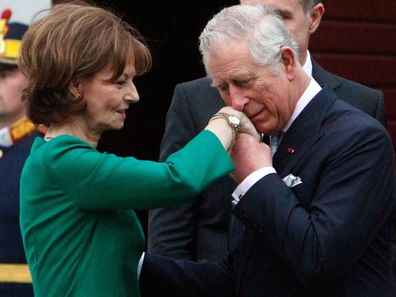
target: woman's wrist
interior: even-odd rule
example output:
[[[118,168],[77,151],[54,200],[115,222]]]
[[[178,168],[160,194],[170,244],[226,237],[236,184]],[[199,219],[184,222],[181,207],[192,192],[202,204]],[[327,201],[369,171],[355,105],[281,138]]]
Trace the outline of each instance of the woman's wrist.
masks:
[[[233,137],[233,132],[231,128],[225,119],[221,118],[216,118],[218,119],[210,120],[205,128],[205,130],[211,131],[212,133],[216,135],[216,136],[222,144],[225,149],[225,150],[229,151],[230,150]]]
[[[241,127],[240,120],[235,114],[220,111],[214,115],[212,117],[209,121],[209,123],[215,120],[225,120],[228,125],[231,129],[232,133],[232,136],[229,148],[230,148],[234,145]]]

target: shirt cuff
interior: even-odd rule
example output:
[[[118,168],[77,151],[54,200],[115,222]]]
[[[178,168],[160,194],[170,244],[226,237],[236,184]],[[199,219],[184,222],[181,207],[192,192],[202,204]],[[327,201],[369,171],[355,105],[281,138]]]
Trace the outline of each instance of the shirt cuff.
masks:
[[[233,199],[232,203],[234,206],[239,203],[240,200],[251,187],[259,180],[265,176],[272,173],[276,173],[276,170],[272,167],[263,167],[253,172],[249,175],[240,183],[232,194]]]
[[[143,252],[138,263],[137,272],[137,276],[138,280],[139,280],[142,267],[144,260],[145,252]]]

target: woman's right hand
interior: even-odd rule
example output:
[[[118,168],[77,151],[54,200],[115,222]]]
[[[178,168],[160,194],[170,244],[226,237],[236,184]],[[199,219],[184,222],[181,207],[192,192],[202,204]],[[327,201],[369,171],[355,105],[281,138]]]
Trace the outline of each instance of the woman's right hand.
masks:
[[[213,132],[219,139],[222,143],[226,150],[229,150],[237,138],[239,133],[245,133],[250,135],[260,142],[260,136],[259,134],[250,120],[244,113],[234,109],[231,107],[227,106],[220,109],[210,120],[208,124],[205,129]],[[239,120],[240,124],[238,131],[229,124],[227,118],[224,114],[236,116]]]
[[[240,128],[239,132],[248,134],[254,137],[257,141],[261,142],[261,138],[259,134],[253,124],[250,120],[243,112],[236,110],[231,107],[227,106],[220,109],[219,112],[224,112],[229,114],[233,114],[237,116],[239,118],[241,127]]]

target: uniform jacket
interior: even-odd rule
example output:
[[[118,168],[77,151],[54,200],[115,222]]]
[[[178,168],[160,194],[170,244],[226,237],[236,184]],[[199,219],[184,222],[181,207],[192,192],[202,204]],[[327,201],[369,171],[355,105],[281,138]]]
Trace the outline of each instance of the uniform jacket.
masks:
[[[35,133],[9,147],[4,147],[0,146],[0,226],[0,263],[12,264],[17,263],[26,263],[26,261],[19,225],[19,193],[20,177],[23,165],[30,151],[31,145],[34,139],[40,133]],[[0,296],[8,297],[21,296],[28,297],[33,296],[32,284],[0,283]]]

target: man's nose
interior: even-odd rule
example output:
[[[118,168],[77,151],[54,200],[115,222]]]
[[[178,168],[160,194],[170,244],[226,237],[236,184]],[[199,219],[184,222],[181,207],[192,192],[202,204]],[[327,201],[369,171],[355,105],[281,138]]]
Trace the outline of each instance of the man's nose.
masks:
[[[231,102],[231,106],[235,109],[242,112],[245,106],[249,101],[244,95],[244,92],[239,88],[234,86],[230,86],[229,90],[229,94]]]

